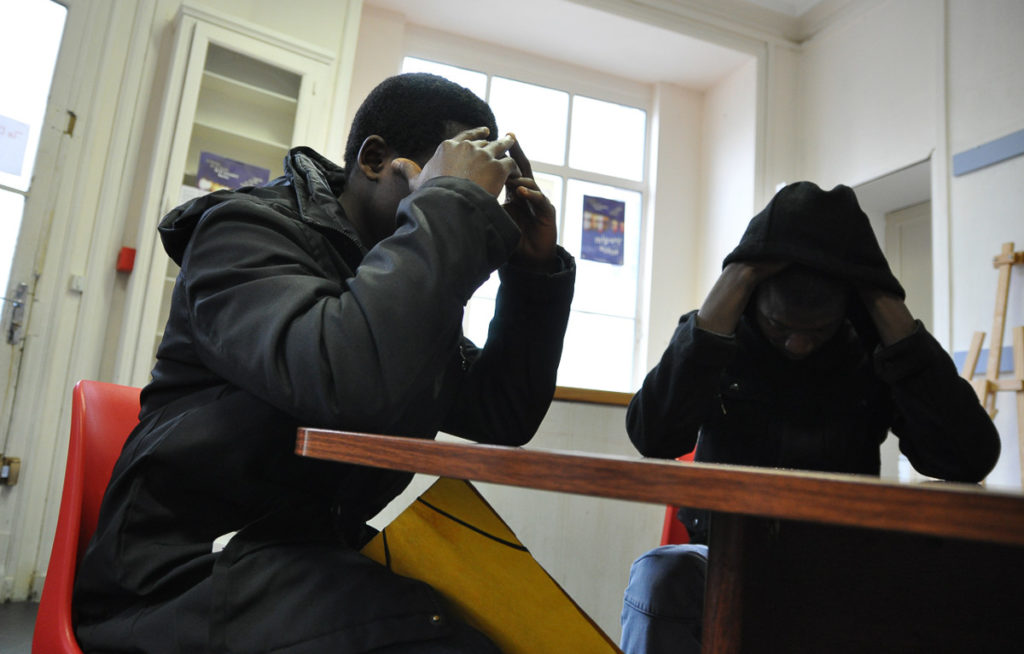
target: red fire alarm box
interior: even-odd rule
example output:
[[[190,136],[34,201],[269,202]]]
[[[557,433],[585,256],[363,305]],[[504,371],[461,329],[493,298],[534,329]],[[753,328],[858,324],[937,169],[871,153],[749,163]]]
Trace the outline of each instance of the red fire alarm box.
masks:
[[[136,251],[134,248],[122,247],[119,252],[116,265],[116,270],[120,272],[130,272],[133,270]]]

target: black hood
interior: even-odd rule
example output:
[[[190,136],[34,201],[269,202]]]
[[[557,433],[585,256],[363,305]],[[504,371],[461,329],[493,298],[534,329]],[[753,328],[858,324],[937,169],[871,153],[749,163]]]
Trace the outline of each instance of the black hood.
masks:
[[[338,199],[345,185],[345,174],[343,169],[308,147],[297,147],[290,151],[284,161],[284,175],[261,187],[246,187],[230,191],[218,191],[199,197],[172,210],[160,222],[158,228],[161,240],[168,255],[179,265],[196,225],[209,210],[233,202],[246,203],[256,199],[264,206],[271,206],[281,213],[294,215],[298,219],[322,229],[339,231],[358,245],[359,239],[354,228],[345,216]]]
[[[735,261],[787,261],[801,264],[847,282],[856,288],[873,288],[889,292],[905,299],[905,291],[891,271],[872,229],[867,215],[861,210],[853,190],[841,184],[826,192],[811,182],[803,181],[787,185],[777,193],[764,209],[751,220],[739,244],[723,261],[723,267]]]

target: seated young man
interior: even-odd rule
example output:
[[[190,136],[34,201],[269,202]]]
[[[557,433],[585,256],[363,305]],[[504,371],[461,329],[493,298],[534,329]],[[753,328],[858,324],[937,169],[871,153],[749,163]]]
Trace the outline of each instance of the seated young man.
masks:
[[[827,192],[809,181],[786,185],[750,223],[738,246],[725,258],[722,273],[699,310],[683,316],[665,353],[630,403],[626,427],[633,443],[644,456],[675,458],[696,448],[696,461],[876,475],[880,472],[880,446],[890,429],[898,436],[900,449],[920,473],[946,480],[978,482],[992,470],[1000,454],[999,436],[969,384],[960,378],[949,356],[906,307],[904,290],[894,277],[851,188],[839,186]],[[626,654],[699,651],[707,555],[707,512],[686,509],[683,513],[693,544],[659,547],[634,561],[624,599],[622,647]]]
[[[181,269],[151,383],[142,392],[141,422],[125,445],[104,499],[98,528],[79,569],[74,598],[77,635],[85,651],[162,653],[233,652],[496,652],[487,638],[450,616],[438,595],[426,584],[395,575],[357,552],[373,532],[364,523],[403,490],[413,475],[300,458],[293,454],[297,426],[305,425],[427,438],[444,431],[481,442],[519,445],[531,440],[552,399],[575,276],[574,259],[556,245],[554,208],[532,180],[528,161],[511,135],[498,139],[490,107],[466,89],[433,75],[413,74],[388,78],[371,93],[355,116],[342,169],[307,147],[295,148],[286,159],[284,176],[264,187],[213,193],[172,211],[158,227],[166,250]],[[488,339],[482,351],[461,335],[464,304],[496,268],[502,280]],[[233,532],[224,550],[215,552],[214,540]]]

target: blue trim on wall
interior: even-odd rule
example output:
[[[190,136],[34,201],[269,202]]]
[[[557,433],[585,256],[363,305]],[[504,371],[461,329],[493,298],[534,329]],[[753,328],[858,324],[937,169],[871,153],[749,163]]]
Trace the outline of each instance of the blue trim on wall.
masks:
[[[953,176],[959,176],[1002,161],[1019,155],[1024,154],[1024,130],[1018,131],[976,147],[954,155],[953,160]]]
[[[1000,373],[1013,373],[1013,355],[1012,346],[1003,346],[1000,359]],[[975,375],[984,375],[986,372],[989,353],[989,348],[982,348]],[[958,351],[953,353],[953,358],[957,371],[962,371],[967,355],[967,351]]]

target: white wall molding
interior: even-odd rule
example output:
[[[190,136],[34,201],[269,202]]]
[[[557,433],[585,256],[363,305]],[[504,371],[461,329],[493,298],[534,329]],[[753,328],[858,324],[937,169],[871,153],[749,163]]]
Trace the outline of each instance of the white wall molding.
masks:
[[[942,0],[936,4],[935,11],[939,14],[940,28],[936,46],[938,50],[937,63],[935,72],[937,88],[935,100],[937,116],[935,135],[935,149],[932,156],[931,171],[933,300],[933,317],[932,334],[951,353],[954,347],[952,318],[954,303],[952,277],[953,255],[951,237],[952,221],[950,197],[950,181],[951,177],[949,143],[950,122],[949,109],[949,21],[948,0]]]
[[[323,64],[333,64],[336,55],[328,50],[298,40],[291,36],[248,21],[233,17],[228,17],[221,13],[208,10],[202,7],[191,4],[182,4],[181,9],[182,14],[203,22],[221,27],[261,40],[270,45],[291,51],[295,53]]]

